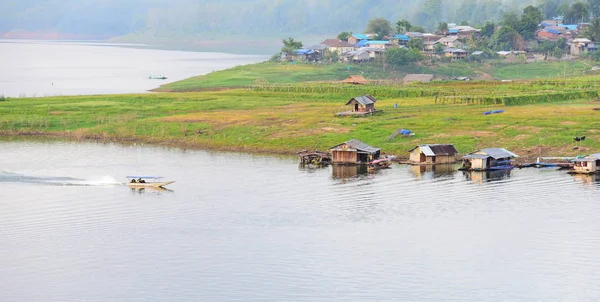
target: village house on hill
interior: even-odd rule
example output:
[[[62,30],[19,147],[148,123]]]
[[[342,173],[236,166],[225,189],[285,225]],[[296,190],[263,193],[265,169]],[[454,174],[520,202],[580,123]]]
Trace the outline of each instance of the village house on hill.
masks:
[[[336,39],[327,39],[321,43],[320,44],[326,45],[329,52],[336,52],[340,54],[354,50],[356,49],[355,45],[348,43],[348,42]]]

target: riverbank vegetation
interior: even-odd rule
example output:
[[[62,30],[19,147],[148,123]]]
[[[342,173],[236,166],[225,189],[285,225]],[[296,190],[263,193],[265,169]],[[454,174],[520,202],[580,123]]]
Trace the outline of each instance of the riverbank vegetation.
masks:
[[[352,138],[383,148],[386,153],[404,156],[411,146],[426,143],[453,143],[462,153],[485,147],[504,147],[528,157],[555,155],[565,156],[597,152],[600,148],[600,111],[596,110],[600,76],[588,76],[575,78],[506,82],[495,81],[447,82],[407,85],[364,85],[360,86],[333,84],[256,85],[248,88],[216,91],[122,95],[57,97],[26,99],[8,99],[0,104],[0,132],[4,135],[46,135],[120,142],[134,141],[168,145],[238,151],[292,153],[304,149],[318,149],[322,150]],[[364,118],[336,117],[335,113],[348,110],[344,105],[349,98],[364,94],[371,94],[379,100],[375,105],[382,113]],[[410,129],[416,136],[389,138],[399,128]],[[587,136],[586,141],[577,143],[573,140],[574,136]],[[485,111],[504,110],[503,113],[484,115]]]

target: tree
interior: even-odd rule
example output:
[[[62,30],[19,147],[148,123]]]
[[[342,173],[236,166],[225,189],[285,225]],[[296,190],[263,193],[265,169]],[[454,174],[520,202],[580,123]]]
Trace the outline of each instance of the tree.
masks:
[[[365,28],[365,32],[369,33],[373,33],[377,35],[377,39],[382,39],[386,36],[389,36],[393,31],[393,29],[390,22],[387,20],[383,18],[377,18],[369,21],[366,30]]]
[[[514,12],[508,12],[504,14],[502,18],[502,22],[501,22],[503,26],[508,26],[516,30],[519,26],[520,20],[518,15]]]
[[[564,22],[567,22],[571,24],[582,22],[587,20],[589,16],[588,4],[578,1],[573,4],[565,14],[564,18]]]
[[[485,37],[490,37],[494,34],[495,28],[496,27],[494,23],[489,21],[487,21],[481,30],[481,35]]]
[[[399,33],[406,32],[410,32],[412,29],[412,25],[409,21],[405,20],[399,20],[396,24],[396,32]]]
[[[414,39],[410,39],[407,45],[409,48],[419,50],[423,50],[424,48],[424,43],[422,39],[416,38],[412,38]]]
[[[437,29],[442,32],[447,32],[449,28],[448,27],[448,23],[444,22],[440,22]]]
[[[425,0],[422,6],[420,11],[417,15],[419,23],[425,25],[430,28],[434,28],[437,23],[442,19],[442,0]]]
[[[542,11],[543,15],[549,17],[556,16],[557,14],[558,5],[556,1],[554,0],[541,0],[539,6],[538,4],[538,8]]]
[[[529,40],[534,38],[539,24],[544,18],[542,11],[538,8],[530,5],[524,8],[523,13],[519,22],[518,32],[525,40]]]
[[[425,33],[428,31],[423,27],[418,25],[412,27],[412,31],[416,32]]]
[[[400,66],[408,65],[419,61],[424,58],[420,51],[414,49],[398,48],[393,48],[386,51],[385,60],[386,63],[391,65]]]
[[[590,24],[584,31],[584,36],[589,39],[596,42],[600,41],[600,18],[595,18],[591,20]]]
[[[589,14],[594,18],[600,18],[600,0],[587,0],[587,2],[589,10]]]
[[[302,42],[294,40],[294,39],[290,37],[287,39],[283,39],[282,41],[284,45],[281,50],[281,53],[285,54],[287,58],[289,58],[293,55],[295,51],[302,48],[303,46]]]
[[[444,45],[440,43],[436,43],[433,50],[435,54],[440,55],[444,53]]]
[[[460,22],[460,25],[463,26],[469,26],[469,22],[465,20],[464,20]]]
[[[496,50],[517,50],[521,49],[524,45],[522,38],[516,30],[509,26],[503,26],[492,36],[489,48]]]
[[[338,40],[346,41],[347,42],[349,37],[353,36],[352,35],[352,32],[344,32],[346,31],[342,32],[337,36]]]

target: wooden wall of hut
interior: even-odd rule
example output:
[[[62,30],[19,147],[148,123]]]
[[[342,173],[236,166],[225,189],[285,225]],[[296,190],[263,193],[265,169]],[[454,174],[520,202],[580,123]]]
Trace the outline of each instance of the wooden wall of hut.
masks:
[[[442,164],[452,163],[456,163],[457,159],[456,156],[452,155],[437,155],[436,158],[435,163]]]
[[[334,151],[336,150],[332,151],[332,157],[333,163],[352,164],[356,164],[358,161],[358,156],[356,151]]]

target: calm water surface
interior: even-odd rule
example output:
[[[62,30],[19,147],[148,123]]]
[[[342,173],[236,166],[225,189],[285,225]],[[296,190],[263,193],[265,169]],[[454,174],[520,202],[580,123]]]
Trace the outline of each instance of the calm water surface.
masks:
[[[516,169],[507,174],[465,174],[444,166],[431,170],[398,165],[375,174],[355,176],[349,169],[302,169],[295,158],[183,150],[138,145],[127,146],[91,143],[6,141],[0,142],[0,285],[0,301],[366,301],[510,301],[591,301],[600,299],[600,181],[589,177],[575,177],[553,169]],[[175,182],[165,191],[135,191],[123,185],[126,174],[157,174]]]
[[[33,97],[58,95],[102,94],[125,93],[138,93],[153,89],[163,84],[239,65],[267,60],[267,56],[224,54],[226,53],[175,51],[144,49],[134,45],[85,42],[68,42],[0,40],[0,95],[11,97]],[[149,75],[166,75],[168,80],[148,80]]]

